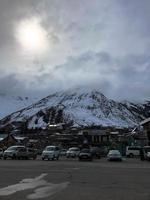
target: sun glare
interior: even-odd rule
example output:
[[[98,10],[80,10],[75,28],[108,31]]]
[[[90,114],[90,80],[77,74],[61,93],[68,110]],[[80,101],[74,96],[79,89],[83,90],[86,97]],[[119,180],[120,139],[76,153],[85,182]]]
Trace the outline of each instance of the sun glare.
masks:
[[[45,52],[45,51],[48,47],[47,34],[46,30],[41,26],[38,19],[34,18],[32,19],[27,19],[23,21],[20,22],[17,28],[17,32],[16,37],[19,42],[23,48],[24,50],[28,50],[33,52],[36,53],[36,52],[39,53]]]

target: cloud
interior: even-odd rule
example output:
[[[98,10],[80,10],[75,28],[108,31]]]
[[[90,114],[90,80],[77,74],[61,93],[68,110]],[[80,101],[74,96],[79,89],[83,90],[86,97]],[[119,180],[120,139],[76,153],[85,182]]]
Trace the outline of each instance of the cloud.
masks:
[[[97,87],[101,89],[103,93],[109,97],[117,99],[141,99],[150,98],[149,87],[149,79],[148,75],[150,70],[149,66],[150,62],[149,56],[150,44],[150,30],[149,26],[150,16],[149,8],[150,4],[149,0],[125,0],[114,0],[110,1],[96,0],[68,0],[42,0],[2,0],[0,3],[0,61],[0,91],[6,92],[23,93],[28,93],[36,95],[47,95],[52,91],[74,87],[81,85],[87,85],[87,87]],[[14,34],[17,26],[23,20],[29,20],[33,18],[39,19],[40,25],[47,34],[47,41],[49,44],[49,48],[44,54],[40,55],[36,53],[32,54],[28,51],[22,49],[19,45]]]
[[[79,86],[83,86],[100,89],[102,93],[111,98],[118,100],[126,99],[131,100],[145,100],[149,98],[149,85],[150,63],[150,56],[148,55],[134,56],[136,55],[130,55],[119,59],[112,56],[105,52],[94,52],[90,51],[79,56],[73,57],[69,57],[67,61],[63,64],[52,68],[48,70],[46,66],[43,66],[39,63],[35,61],[34,65],[35,64],[38,70],[38,73],[30,72],[30,65],[27,69],[27,74],[29,75],[24,77],[24,73],[22,74],[13,74],[4,76],[0,78],[0,90],[3,94],[4,92],[15,94],[19,93],[32,94],[37,95],[37,92],[41,97],[57,90],[62,90]]]
[[[5,76],[0,78],[0,93],[7,94],[7,93],[10,94],[17,94],[19,91],[19,93],[21,92],[21,88],[24,88],[24,84],[18,80],[15,74],[11,74],[7,76]]]
[[[69,58],[65,64],[56,67],[53,73],[53,80],[61,85],[58,87],[63,87],[67,89],[69,87],[73,87],[74,85],[83,86],[87,85],[89,87],[95,87],[100,89],[103,93],[111,98],[118,99],[141,100],[149,98],[149,84],[150,62],[150,57],[147,53],[147,55],[134,56],[136,55],[129,55],[122,58],[116,58],[112,56],[105,52],[97,52],[99,53],[92,52],[88,52],[81,55],[79,57]]]

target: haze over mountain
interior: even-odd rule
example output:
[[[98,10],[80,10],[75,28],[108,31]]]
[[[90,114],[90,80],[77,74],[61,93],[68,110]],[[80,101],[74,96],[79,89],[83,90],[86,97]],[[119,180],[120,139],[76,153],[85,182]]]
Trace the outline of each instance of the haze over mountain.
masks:
[[[10,94],[8,94],[0,93],[0,119],[4,118],[5,116],[10,114],[11,113],[21,109],[30,105],[34,102],[38,100],[38,98],[34,97],[21,96],[17,96]]]

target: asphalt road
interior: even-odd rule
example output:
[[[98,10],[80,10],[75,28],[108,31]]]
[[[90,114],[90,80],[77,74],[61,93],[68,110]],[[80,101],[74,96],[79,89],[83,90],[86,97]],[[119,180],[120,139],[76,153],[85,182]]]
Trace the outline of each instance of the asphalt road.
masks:
[[[150,191],[149,187],[150,183],[150,162],[145,161],[141,161],[137,159],[128,159],[121,162],[109,162],[105,159],[95,160],[92,162],[80,162],[76,160],[72,159],[60,159],[59,161],[23,160],[0,160],[0,200],[25,200],[29,199],[54,200],[150,200]]]

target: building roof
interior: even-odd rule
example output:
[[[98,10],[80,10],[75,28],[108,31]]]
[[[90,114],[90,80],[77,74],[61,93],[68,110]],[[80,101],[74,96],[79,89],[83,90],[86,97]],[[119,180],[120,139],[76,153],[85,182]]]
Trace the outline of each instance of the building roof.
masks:
[[[150,117],[146,119],[141,122],[140,125],[143,125],[149,122],[150,122]]]

